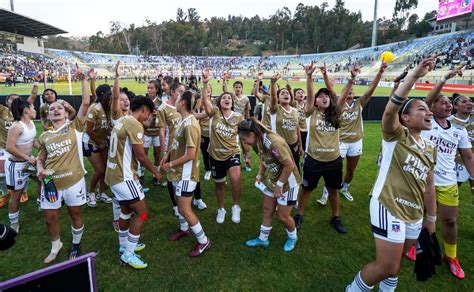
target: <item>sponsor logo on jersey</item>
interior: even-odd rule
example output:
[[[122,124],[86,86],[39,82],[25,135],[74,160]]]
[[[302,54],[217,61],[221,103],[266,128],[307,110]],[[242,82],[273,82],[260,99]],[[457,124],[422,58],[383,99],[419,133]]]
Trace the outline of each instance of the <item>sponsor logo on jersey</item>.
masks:
[[[297,125],[297,121],[288,119],[282,119],[282,127],[283,129],[292,130],[290,131],[296,130]]]
[[[336,130],[336,128],[329,123],[323,120],[317,119],[316,122],[316,128],[318,131],[327,132],[335,132]]]
[[[396,197],[395,200],[398,203],[407,206],[411,208],[417,209],[421,209],[421,206],[415,203],[408,201],[405,199],[398,197]]]
[[[400,222],[392,222],[392,232],[398,233],[399,231],[400,233]]]
[[[408,173],[412,174],[417,180],[426,180],[428,171],[429,171],[429,167],[424,164],[421,159],[410,154],[408,154],[404,162],[403,170]]]
[[[432,141],[437,147],[437,152],[440,153],[449,154],[453,154],[456,150],[458,145],[454,142],[448,141],[440,137],[432,136],[430,136],[430,141]]]
[[[220,122],[218,122],[215,127],[216,132],[220,135],[224,137],[232,137],[235,133],[236,132],[235,129],[228,127],[222,123]],[[236,121],[235,122],[236,124]]]
[[[49,158],[53,158],[59,156],[60,156],[71,151],[72,147],[72,143],[71,139],[67,139],[59,142],[52,142],[48,144],[46,144],[47,153],[48,153],[47,157]]]
[[[344,113],[343,111],[342,117],[341,115],[342,120],[347,121],[352,121],[356,120],[358,116],[358,112],[351,112],[345,111]]]

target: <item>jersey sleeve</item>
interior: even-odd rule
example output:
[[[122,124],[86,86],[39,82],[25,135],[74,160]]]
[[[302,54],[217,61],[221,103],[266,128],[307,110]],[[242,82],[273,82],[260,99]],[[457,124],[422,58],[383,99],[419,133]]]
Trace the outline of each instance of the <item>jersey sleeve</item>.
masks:
[[[383,141],[384,140],[388,142],[400,140],[405,136],[406,136],[406,133],[404,129],[400,124],[397,128],[392,131],[388,132],[386,132],[382,130],[383,137]]]
[[[155,121],[156,127],[161,128],[166,124],[166,114],[164,108],[165,107],[160,106],[157,111],[156,114],[156,119]]]
[[[472,147],[467,131],[465,128],[463,128],[461,134],[460,140],[459,143],[458,148],[463,149],[471,149]]]
[[[143,126],[138,122],[135,123],[130,120],[127,120],[124,124],[127,136],[130,140],[131,144],[143,144],[144,142],[144,137]]]
[[[193,148],[197,148],[200,143],[200,128],[195,126],[196,125],[190,125],[185,128],[185,135],[186,143],[186,147]]]

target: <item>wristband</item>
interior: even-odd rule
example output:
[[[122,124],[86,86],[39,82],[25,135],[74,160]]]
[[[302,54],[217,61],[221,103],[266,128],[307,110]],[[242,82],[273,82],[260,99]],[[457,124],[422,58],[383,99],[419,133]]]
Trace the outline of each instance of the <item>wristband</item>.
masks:
[[[281,187],[285,186],[284,185],[284,183],[279,180],[276,182],[276,186]]]
[[[447,80],[444,76],[442,77],[441,77],[440,81],[443,82],[443,83],[447,81]]]
[[[429,222],[435,223],[437,219],[437,216],[436,215],[434,216],[427,214],[426,215],[426,220]]]
[[[395,104],[401,106],[405,101],[405,99],[395,94],[394,94],[390,97],[390,101]]]

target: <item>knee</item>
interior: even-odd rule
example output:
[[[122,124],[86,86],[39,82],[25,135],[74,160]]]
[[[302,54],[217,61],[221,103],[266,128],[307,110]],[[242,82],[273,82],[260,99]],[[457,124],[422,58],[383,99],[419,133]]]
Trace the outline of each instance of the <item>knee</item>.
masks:
[[[387,264],[382,267],[382,271],[384,276],[384,278],[394,278],[398,276],[400,268],[400,265],[398,264]]]
[[[59,219],[59,215],[57,214],[51,214],[46,216],[45,217],[45,221],[47,225],[51,225],[57,223]]]

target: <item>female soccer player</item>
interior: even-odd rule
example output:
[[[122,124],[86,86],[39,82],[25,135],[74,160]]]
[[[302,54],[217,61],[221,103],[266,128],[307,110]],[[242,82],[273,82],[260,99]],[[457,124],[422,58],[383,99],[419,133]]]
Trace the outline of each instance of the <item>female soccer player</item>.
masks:
[[[215,182],[215,193],[217,198],[218,206],[216,221],[219,224],[224,223],[226,211],[224,207],[225,184],[227,173],[230,177],[233,201],[232,214],[232,220],[235,224],[240,222],[240,201],[241,189],[240,180],[241,176],[240,163],[240,151],[238,143],[238,134],[237,129],[238,125],[243,119],[242,115],[233,111],[233,101],[232,96],[228,93],[223,93],[217,100],[216,108],[214,107],[210,99],[208,87],[211,76],[210,71],[204,71],[202,81],[204,85],[202,92],[202,96],[206,113],[210,116],[209,127],[210,136],[209,153],[211,162],[212,176]]]
[[[465,274],[459,263],[457,256],[457,223],[459,199],[459,193],[455,165],[455,158],[458,151],[471,177],[474,177],[474,162],[472,157],[471,144],[468,134],[465,127],[454,124],[448,120],[451,114],[452,108],[452,104],[448,97],[440,94],[445,82],[449,79],[457,75],[462,76],[462,72],[459,68],[449,72],[435,85],[426,98],[426,102],[433,113],[433,126],[431,130],[422,132],[423,137],[434,143],[437,147],[437,155],[435,171],[435,176],[436,198],[438,205],[438,209],[441,220],[441,228],[444,242],[445,260],[449,267],[452,274],[459,279],[463,279]]]
[[[306,116],[304,109],[305,108],[306,100],[305,92],[304,90],[300,88],[295,88],[294,91],[295,102],[295,106],[298,111],[299,115],[299,122],[298,127],[299,125],[301,143],[302,151],[304,151],[304,148],[306,144],[307,133]]]
[[[179,213],[179,220],[180,228],[167,238],[171,241],[175,241],[189,234],[190,228],[198,241],[194,247],[188,254],[191,258],[199,256],[210,247],[211,242],[206,236],[198,218],[192,209],[192,201],[193,193],[199,181],[199,154],[198,156],[201,135],[199,123],[192,113],[194,105],[193,91],[185,91],[176,102],[176,109],[181,114],[182,118],[173,136],[168,155],[164,157],[160,165],[161,170],[168,173],[169,180],[173,183],[173,187],[175,192],[175,198],[178,205]]]
[[[298,230],[303,222],[303,214],[311,193],[316,188],[320,178],[323,177],[329,192],[329,196],[332,214],[330,223],[337,232],[342,233],[347,233],[340,219],[339,212],[339,191],[342,181],[342,160],[339,149],[339,117],[345,103],[347,95],[351,88],[355,79],[360,72],[360,69],[355,67],[351,69],[351,78],[345,86],[341,95],[335,102],[336,96],[332,96],[327,88],[322,88],[315,95],[312,75],[316,68],[314,62],[304,67],[307,75],[307,101],[305,106],[305,110],[307,118],[308,137],[306,143],[306,154],[303,164],[303,190],[299,201],[297,213],[294,218]]]
[[[68,115],[64,105],[58,101],[50,104],[47,118],[53,123],[53,129],[43,132],[39,139],[40,146],[37,161],[37,176],[43,183],[40,206],[43,211],[45,220],[52,244],[51,253],[45,258],[45,263],[51,263],[56,257],[63,245],[60,239],[59,213],[63,202],[67,207],[72,223],[71,228],[73,245],[69,254],[70,259],[77,257],[80,251],[80,243],[84,229],[84,222],[81,210],[81,206],[86,203],[86,195],[85,170],[83,164],[83,158],[82,139],[86,117],[90,102],[90,97],[87,91],[86,75],[76,68],[76,77],[81,80],[82,88],[82,103],[77,115],[72,121],[67,120]],[[46,177],[53,180],[49,182],[43,181]]]
[[[57,101],[63,104],[67,112],[67,118],[70,120],[74,119],[76,112],[74,108],[67,102],[63,100],[58,100],[56,90],[48,88],[44,90],[42,95],[43,103],[40,107],[40,116],[44,131],[45,130],[52,129],[53,125],[50,119],[48,119],[49,113],[49,107],[52,103]]]
[[[84,154],[90,162],[94,170],[93,174],[90,179],[87,197],[87,203],[89,207],[96,207],[96,200],[106,203],[111,203],[112,199],[105,193],[106,187],[104,180],[107,157],[108,141],[108,137],[110,129],[111,117],[111,106],[112,92],[110,86],[104,84],[99,86],[96,90],[97,97],[95,101],[89,108],[87,114],[86,127],[86,131],[83,136],[83,144]],[[98,183],[99,185],[99,193],[96,197],[95,191]]]
[[[145,128],[145,141],[144,143],[145,151],[148,155],[148,149],[153,146],[154,164],[157,168],[160,161],[160,150],[161,152],[160,143],[160,128],[156,125],[158,124],[158,120],[156,111],[162,103],[161,97],[162,91],[160,83],[156,80],[149,80],[147,87],[147,97],[151,99],[155,105],[156,110],[155,110],[150,118],[150,125]],[[153,178],[153,186],[158,186],[162,183]],[[144,173],[141,174],[144,175]]]
[[[300,156],[303,152],[299,126],[300,118],[298,110],[290,105],[291,101],[291,89],[283,88],[281,89],[277,89],[277,80],[281,78],[281,75],[277,74],[271,78],[271,90],[270,117],[270,129],[282,137],[287,143],[291,151],[293,159],[299,169]]]
[[[9,203],[9,212],[10,226],[19,234],[19,222],[20,216],[19,209],[20,199],[30,174],[30,173],[23,170],[30,165],[36,165],[36,159],[32,155],[32,151],[36,135],[36,128],[32,120],[36,118],[36,112],[33,104],[16,97],[12,102],[11,109],[15,121],[9,129],[6,144],[6,149],[9,154],[9,158],[5,162],[5,168],[6,184],[8,189],[12,190],[12,197]]]
[[[372,229],[375,239],[376,259],[363,267],[361,271],[357,273],[352,283],[346,287],[346,291],[370,291],[378,282],[380,291],[395,291],[397,284],[403,252],[407,250],[417,239],[423,224],[431,234],[435,231],[436,209],[433,171],[436,159],[436,150],[433,144],[421,136],[421,131],[432,129],[432,114],[424,101],[406,98],[417,80],[425,75],[435,67],[434,58],[424,59],[414,70],[413,69],[392,96],[387,104],[382,118],[383,152],[381,165],[377,179],[371,193],[370,206],[370,214]]]
[[[342,184],[341,194],[349,201],[354,201],[353,197],[349,191],[349,186],[353,179],[355,171],[362,153],[363,141],[363,126],[362,113],[363,107],[369,103],[376,88],[383,74],[388,66],[386,63],[382,63],[377,73],[366,92],[359,99],[354,99],[354,94],[353,90],[350,90],[340,118],[340,146],[341,158],[346,158],[346,169]],[[331,82],[327,74],[326,63],[324,66],[320,68],[325,77],[326,85],[333,95],[336,95]],[[318,201],[321,205],[325,205],[327,200],[327,190],[323,191],[323,197]]]
[[[260,161],[259,171],[256,180],[257,184],[263,184],[263,217],[260,229],[260,235],[255,239],[247,241],[246,245],[250,247],[262,246],[266,247],[270,244],[268,238],[272,227],[273,215],[278,205],[278,216],[287,229],[288,238],[283,247],[284,251],[289,252],[294,249],[298,238],[294,220],[291,216],[291,212],[292,206],[296,205],[301,179],[299,172],[291,151],[286,140],[277,134],[267,129],[259,122],[255,118],[242,121],[238,127],[240,139],[242,142],[252,147],[256,153],[260,156]]]

